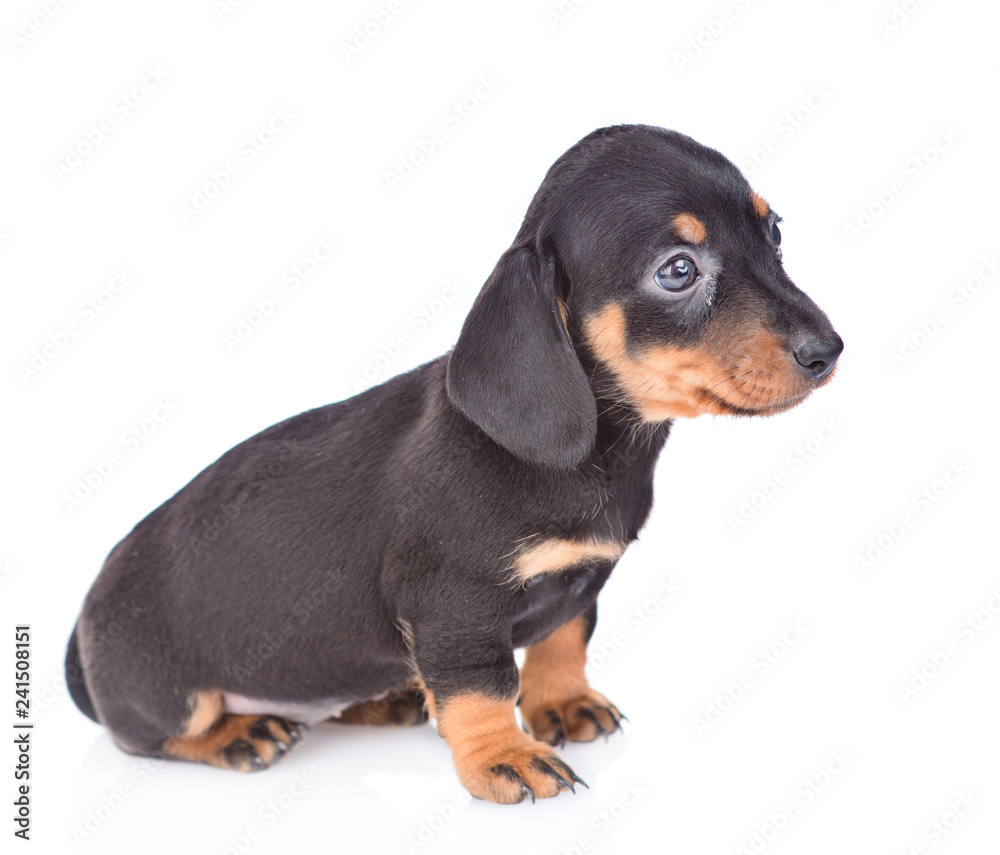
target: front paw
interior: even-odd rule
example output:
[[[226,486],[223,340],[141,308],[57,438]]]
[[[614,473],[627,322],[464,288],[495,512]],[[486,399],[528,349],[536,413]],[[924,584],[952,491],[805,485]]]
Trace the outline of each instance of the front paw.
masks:
[[[523,697],[520,706],[525,730],[534,738],[553,746],[564,745],[566,741],[588,742],[621,729],[621,722],[624,717],[618,709],[600,693],[588,688],[569,697],[536,699]]]
[[[473,796],[496,803],[515,804],[528,798],[533,802],[538,798],[549,798],[558,795],[564,789],[574,791],[574,784],[579,783],[587,786],[575,772],[546,745],[528,738],[524,733],[514,730],[508,743],[478,745],[467,752],[456,752],[455,761],[460,780]]]

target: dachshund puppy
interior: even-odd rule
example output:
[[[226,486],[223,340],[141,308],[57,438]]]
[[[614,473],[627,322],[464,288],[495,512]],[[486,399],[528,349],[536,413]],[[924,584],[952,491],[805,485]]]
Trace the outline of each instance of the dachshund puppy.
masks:
[[[778,217],[727,158],[681,134],[649,126],[615,126],[589,134],[554,163],[530,205],[521,229],[480,291],[451,353],[349,399],[287,419],[234,447],[144,520],[112,551],[87,597],[69,645],[66,673],[75,702],[127,752],[201,762],[244,772],[268,767],[289,750],[306,726],[332,717],[349,723],[417,722],[432,715],[451,750],[459,778],[473,795],[503,804],[553,796],[581,781],[552,748],[567,740],[588,741],[619,728],[620,712],[585,678],[586,647],[595,627],[597,594],[650,513],[654,467],[673,419],[702,415],[768,415],[792,408],[830,378],[843,345],[824,313],[792,283],[782,268]],[[528,648],[519,674],[514,648]]]

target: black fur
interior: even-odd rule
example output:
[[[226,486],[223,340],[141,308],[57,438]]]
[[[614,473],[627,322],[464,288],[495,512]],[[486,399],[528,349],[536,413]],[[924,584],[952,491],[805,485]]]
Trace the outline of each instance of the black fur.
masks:
[[[583,340],[583,322],[613,301],[628,305],[628,349],[654,343],[696,347],[709,323],[737,338],[750,325],[792,339],[821,340],[840,353],[824,314],[787,279],[766,229],[752,214],[749,185],[727,159],[680,134],[642,126],[622,126],[593,133],[556,161],[539,190],[512,247],[503,255],[469,315],[453,352],[348,400],[301,414],[265,430],[229,451],[144,520],[113,550],[87,598],[66,661],[81,664],[86,684],[70,680],[72,695],[84,713],[98,717],[130,752],[154,753],[184,722],[190,692],[209,688],[270,700],[357,702],[412,683],[416,671],[439,702],[459,692],[477,691],[508,699],[518,692],[514,647],[532,644],[583,612],[587,639],[596,624],[596,598],[614,563],[594,560],[520,584],[510,584],[511,554],[527,539],[634,541],[651,508],[653,470],[671,423],[645,423]],[[671,216],[692,210],[706,223],[711,251],[721,265],[711,306],[682,310],[647,288],[649,267],[674,239],[668,236]]]
[[[72,699],[78,708],[93,721],[97,722],[98,718],[86,686],[81,665],[76,634],[76,628],[74,628],[67,649],[64,668],[68,690]]]
[[[561,322],[557,307],[553,259],[539,257],[531,248],[519,247],[506,253],[483,288],[467,318],[460,337],[447,363],[447,391],[453,403],[495,441],[526,462],[569,469],[581,464],[594,445],[597,418],[596,403],[587,378]]]

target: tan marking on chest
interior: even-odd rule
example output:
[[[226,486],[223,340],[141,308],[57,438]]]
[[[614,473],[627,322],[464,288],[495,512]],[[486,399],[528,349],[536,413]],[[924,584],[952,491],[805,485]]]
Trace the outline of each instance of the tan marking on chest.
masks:
[[[549,539],[523,549],[518,555],[512,568],[515,579],[523,583],[539,575],[558,571],[592,561],[607,560],[614,561],[621,557],[626,545],[615,541],[601,541],[597,540],[579,541],[564,539]]]

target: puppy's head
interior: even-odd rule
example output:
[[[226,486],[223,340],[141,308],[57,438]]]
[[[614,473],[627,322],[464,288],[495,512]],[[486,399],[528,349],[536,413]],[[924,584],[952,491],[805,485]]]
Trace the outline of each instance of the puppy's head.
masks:
[[[703,414],[768,415],[794,406],[830,378],[844,345],[821,310],[789,280],[781,265],[779,218],[725,157],[680,134],[644,126],[617,126],[592,133],[555,162],[534,199],[511,249],[503,256],[476,301],[448,364],[448,392],[453,402],[495,440],[526,461],[567,468],[580,464],[594,444],[598,407],[595,398],[623,405],[648,423]]]

